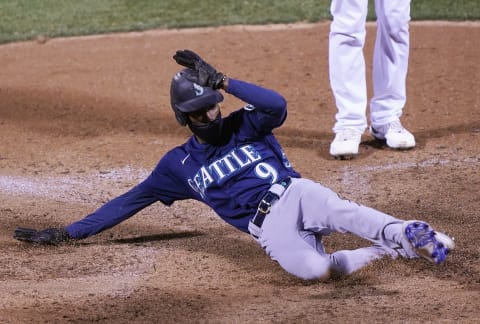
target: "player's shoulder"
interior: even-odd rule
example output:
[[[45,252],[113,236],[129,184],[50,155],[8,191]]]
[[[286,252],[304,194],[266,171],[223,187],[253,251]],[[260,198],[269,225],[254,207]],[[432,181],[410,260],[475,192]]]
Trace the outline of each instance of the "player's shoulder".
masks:
[[[188,150],[187,146],[188,146],[187,142],[172,148],[164,154],[160,161],[161,164],[171,164],[173,160],[174,161],[177,161],[181,159],[185,154],[188,154]]]
[[[190,151],[189,147],[192,146],[187,142],[172,148],[168,151],[165,155],[169,157],[169,158],[173,158],[177,156],[182,156]]]

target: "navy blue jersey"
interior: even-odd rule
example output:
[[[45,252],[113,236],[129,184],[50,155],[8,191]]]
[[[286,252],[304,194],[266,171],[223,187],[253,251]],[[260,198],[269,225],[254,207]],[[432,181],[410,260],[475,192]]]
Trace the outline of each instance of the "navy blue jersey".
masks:
[[[244,232],[248,232],[248,222],[255,214],[259,202],[272,184],[287,177],[301,177],[290,164],[271,131],[282,124],[286,117],[286,100],[275,91],[239,80],[229,79],[229,85],[226,92],[244,101],[247,105],[224,118],[224,135],[228,142],[221,146],[199,143],[193,135],[186,143],[171,150],[164,155],[147,179],[126,193],[114,199],[83,219],[67,226],[67,230],[72,237],[79,239],[94,235],[127,219],[151,204],[159,201],[169,206],[177,200],[194,199],[209,205],[223,220]]]

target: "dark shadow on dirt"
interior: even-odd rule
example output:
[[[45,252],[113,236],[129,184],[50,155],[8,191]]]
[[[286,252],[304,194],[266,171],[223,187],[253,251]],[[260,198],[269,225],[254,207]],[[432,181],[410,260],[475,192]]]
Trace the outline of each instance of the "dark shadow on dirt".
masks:
[[[20,124],[27,129],[48,134],[86,137],[118,132],[162,134],[174,134],[188,131],[178,125],[174,119],[168,103],[159,103],[158,110],[153,110],[148,107],[128,103],[112,98],[94,97],[86,93],[61,90],[43,90],[27,88],[1,88],[0,93],[0,120],[10,120]],[[329,144],[333,137],[333,133],[297,128],[284,127],[274,131],[283,146],[319,150],[321,155],[327,157]],[[414,132],[417,142],[417,147],[422,147],[429,138],[437,138],[457,134],[473,132],[480,132],[480,121],[473,121],[469,123],[452,125],[441,128]],[[363,147],[369,149],[384,149],[386,146],[384,142],[373,139],[361,142]]]
[[[425,140],[434,138],[438,138],[448,136],[453,134],[474,133],[480,133],[480,120],[475,120],[477,121],[472,121],[468,123],[462,124],[457,124],[435,129],[416,132],[415,133],[416,138],[420,140]]]
[[[305,148],[315,148],[319,146],[324,141],[330,142],[333,138],[333,133],[301,129],[297,129],[285,127],[282,127],[277,130],[273,131],[281,143],[285,146]]]
[[[274,132],[281,143],[284,147],[304,148],[317,151],[319,156],[327,160],[335,159],[329,153],[329,149],[330,143],[333,138],[333,133],[317,131],[297,129],[287,128],[282,128]],[[480,121],[473,121],[469,123],[453,125],[431,130],[420,131],[414,132],[416,140],[416,148],[405,150],[398,151],[407,151],[424,148],[426,143],[429,139],[438,138],[449,136],[456,134],[475,133],[480,133]],[[395,150],[388,147],[384,140],[378,140],[372,137],[366,131],[359,148],[359,154],[354,159],[361,160],[366,158],[374,152],[378,150]]]
[[[129,238],[116,239],[108,241],[105,243],[126,244],[134,244],[161,241],[178,239],[191,238],[204,235],[206,234],[196,231],[188,231],[186,232],[182,232],[166,233],[154,235],[148,235]]]
[[[326,132],[307,130],[288,128],[283,127],[275,131],[275,133],[284,146],[293,147],[302,147],[308,149],[318,149],[318,147],[325,144],[325,141],[329,145],[334,135],[330,132]],[[480,121],[472,121],[472,122],[461,124],[457,124],[431,130],[417,131],[413,132],[418,143],[422,144],[429,139],[449,136],[453,134],[476,133],[480,133]],[[381,149],[386,148],[386,142],[371,138],[370,139],[362,141],[362,145],[376,149]],[[367,131],[364,136],[369,136]]]
[[[118,132],[165,134],[179,132],[180,128],[173,117],[170,107],[165,104],[159,103],[157,111],[150,108],[125,102],[111,98],[93,97],[85,93],[61,90],[42,90],[27,88],[1,88],[0,93],[0,121],[9,120],[19,124],[24,128],[32,131],[55,135],[65,135],[79,137],[86,137]]]

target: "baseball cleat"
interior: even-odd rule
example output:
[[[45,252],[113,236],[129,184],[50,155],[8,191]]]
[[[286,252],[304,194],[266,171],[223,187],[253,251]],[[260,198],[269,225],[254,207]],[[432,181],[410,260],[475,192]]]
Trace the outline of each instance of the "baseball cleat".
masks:
[[[434,231],[432,227],[424,221],[412,220],[404,223],[402,230],[403,235],[417,255],[426,259],[431,262],[439,264],[445,261],[446,258],[450,251],[454,249],[455,244],[452,238],[442,233]]]
[[[361,137],[362,133],[355,129],[349,128],[348,129],[342,130],[336,133],[335,137],[331,144],[329,153],[333,156],[338,159],[351,159],[358,154]]]
[[[410,149],[416,146],[415,139],[412,133],[411,133],[403,127],[399,120],[397,120],[390,123],[380,126],[376,127],[370,126],[370,132],[373,137],[379,140],[385,140],[387,145],[391,148],[396,149]]]

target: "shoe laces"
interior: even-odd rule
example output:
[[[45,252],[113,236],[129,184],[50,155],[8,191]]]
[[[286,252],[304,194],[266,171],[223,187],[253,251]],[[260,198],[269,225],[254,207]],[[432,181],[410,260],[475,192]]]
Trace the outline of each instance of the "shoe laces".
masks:
[[[403,126],[402,125],[399,120],[397,120],[388,124],[387,129],[388,130],[398,133],[403,133],[405,130]]]
[[[342,130],[338,133],[337,134],[338,138],[343,141],[350,141],[357,140],[358,137],[360,133],[356,130],[351,128],[347,128],[343,130]]]

